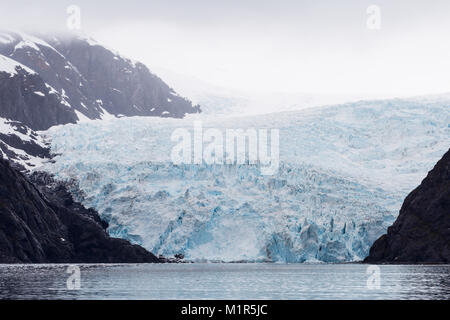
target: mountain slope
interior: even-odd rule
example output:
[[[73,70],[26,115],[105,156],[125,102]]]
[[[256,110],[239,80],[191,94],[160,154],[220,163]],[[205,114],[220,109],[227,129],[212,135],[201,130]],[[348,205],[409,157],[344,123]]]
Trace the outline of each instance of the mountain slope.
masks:
[[[75,110],[90,119],[101,119],[110,114],[128,116],[159,116],[181,118],[186,114],[200,112],[199,106],[192,106],[191,102],[179,96],[159,78],[150,72],[146,66],[141,63],[129,60],[95,42],[91,39],[74,34],[57,36],[49,35],[42,35],[38,37],[18,32],[1,32],[0,37],[0,54],[16,61],[37,73],[44,83],[50,86],[59,94],[62,101],[76,119],[81,118],[76,116]],[[72,123],[71,119],[60,119],[57,124]],[[39,127],[33,123],[25,123],[33,129],[48,129]],[[46,97],[48,92],[41,91]]]
[[[0,117],[20,122],[25,125],[35,130],[43,130],[57,124],[76,123],[78,118],[74,111],[65,104],[60,94],[45,82],[39,74],[22,64],[5,56],[0,55],[0,96]]]
[[[133,245],[124,240],[110,238],[105,231],[101,222],[94,210],[88,210],[74,202],[62,185],[54,183],[52,188],[42,185],[38,189],[23,175],[12,168],[7,161],[0,159],[0,263],[37,263],[50,262],[54,263],[67,262],[158,262],[157,258],[139,246]],[[51,184],[52,181],[47,179],[46,184]]]
[[[89,39],[76,34],[57,36],[42,35],[36,36],[18,32],[6,32],[2,31],[0,38],[0,156],[14,162],[22,169],[28,170],[34,168],[49,157],[49,151],[33,130],[45,130],[56,125],[75,123],[89,119],[107,119],[125,116],[149,116],[183,118],[185,114],[201,112],[199,106],[193,106],[191,102],[181,97],[155,75],[151,73],[145,65],[129,60]]]
[[[12,161],[11,164],[20,170],[30,170],[39,166],[51,157],[49,147],[40,135],[26,126],[19,122],[0,118],[0,158]]]
[[[171,160],[171,152],[176,143],[170,140],[175,129],[186,128],[193,135],[193,119],[125,118],[54,127],[46,132],[52,145],[52,151],[60,155],[43,168],[63,180],[77,179],[82,192],[73,195],[88,207],[94,207],[109,224],[108,233],[142,245],[151,251],[166,256],[181,254],[191,260],[254,261],[276,261],[291,262],[320,261],[329,262],[362,260],[368,255],[370,247],[394,222],[405,196],[417,184],[448,148],[450,113],[448,101],[416,101],[400,100],[368,101],[303,111],[226,119],[204,118],[204,130],[215,127],[226,137],[226,129],[275,128],[280,129],[280,169],[272,176],[262,176],[257,165],[174,165]]]
[[[406,197],[397,219],[393,225],[388,228],[388,232],[376,241],[370,249],[370,253],[364,262],[373,263],[380,263],[384,262],[395,263],[450,263],[450,149],[430,172],[420,185]]]

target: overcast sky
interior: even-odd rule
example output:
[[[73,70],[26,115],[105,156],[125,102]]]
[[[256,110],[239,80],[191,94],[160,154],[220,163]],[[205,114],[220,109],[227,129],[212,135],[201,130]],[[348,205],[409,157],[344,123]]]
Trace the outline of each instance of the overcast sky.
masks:
[[[398,96],[445,92],[450,91],[450,0],[387,0],[309,1],[225,0],[103,1],[0,1],[0,23],[3,28],[29,28],[33,30],[64,29],[67,17],[66,8],[72,4],[80,6],[82,31],[129,57],[143,62],[151,68],[163,68],[194,77],[211,84],[228,88],[266,92],[273,91],[324,93],[394,94]],[[367,8],[374,3],[381,9],[381,30],[370,30],[367,26]]]

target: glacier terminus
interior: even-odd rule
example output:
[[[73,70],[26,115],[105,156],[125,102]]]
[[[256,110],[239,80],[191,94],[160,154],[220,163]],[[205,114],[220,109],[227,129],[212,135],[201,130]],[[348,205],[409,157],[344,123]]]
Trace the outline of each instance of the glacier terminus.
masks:
[[[54,127],[42,133],[57,156],[40,168],[54,174],[56,178],[78,183],[74,194],[85,206],[95,208],[109,224],[109,233],[141,245],[157,254],[170,257],[179,254],[192,261],[251,262],[348,262],[364,260],[371,245],[394,222],[403,199],[421,180],[448,148],[450,133],[450,111],[447,98],[420,98],[366,101],[288,112],[242,117],[216,118],[193,114],[183,119],[145,118],[141,117],[113,119],[106,121],[91,121]],[[170,138],[176,128],[192,128],[193,121],[202,120],[206,128],[230,129],[237,128],[279,128],[280,162],[278,172],[271,176],[261,175],[259,164],[174,164],[169,156],[174,145]]]

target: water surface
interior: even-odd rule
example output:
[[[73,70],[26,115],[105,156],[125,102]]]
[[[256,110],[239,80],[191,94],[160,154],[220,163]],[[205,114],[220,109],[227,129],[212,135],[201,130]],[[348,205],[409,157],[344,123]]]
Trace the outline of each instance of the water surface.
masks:
[[[7,299],[296,299],[450,299],[450,265],[428,266],[380,266],[379,288],[374,287],[374,282],[368,287],[367,265],[357,264],[169,264],[80,264],[80,290],[69,290],[66,283],[69,276],[66,265],[46,265],[0,265],[0,299]]]

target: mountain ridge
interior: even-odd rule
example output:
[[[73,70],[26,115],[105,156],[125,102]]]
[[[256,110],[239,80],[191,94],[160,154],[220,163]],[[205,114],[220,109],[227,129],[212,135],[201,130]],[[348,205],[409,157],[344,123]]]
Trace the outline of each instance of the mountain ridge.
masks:
[[[0,263],[110,263],[127,262],[131,263],[148,262],[161,262],[155,256],[141,247],[129,243],[128,241],[109,237],[106,231],[107,225],[102,221],[94,210],[85,208],[71,197],[65,185],[56,182],[47,174],[33,175],[34,183],[27,177],[10,166],[9,162],[0,158]]]
[[[36,131],[46,130],[53,126],[80,122],[88,119],[92,120],[131,116],[144,116],[182,118],[187,114],[201,112],[200,107],[179,95],[162,80],[150,71],[144,64],[130,60],[96,42],[92,39],[79,34],[33,35],[16,31],[0,31],[0,119],[3,124],[0,128],[0,156],[12,161],[23,170],[32,169],[49,157],[49,150],[41,143],[35,141]],[[22,132],[15,129],[20,127]]]
[[[394,222],[404,198],[423,178],[448,149],[450,111],[447,103],[413,103],[408,100],[387,100],[341,105],[313,110],[227,119],[217,118],[204,121],[204,128],[214,128],[225,134],[227,129],[276,128],[280,130],[279,142],[280,168],[274,176],[261,177],[258,166],[246,165],[174,165],[171,160],[171,151],[175,143],[167,143],[176,128],[185,128],[192,133],[192,119],[124,118],[107,122],[95,121],[78,125],[58,126],[47,131],[53,152],[60,154],[42,168],[61,180],[76,179],[85,195],[77,199],[88,207],[94,207],[109,224],[109,233],[142,245],[157,255],[171,256],[182,254],[190,261],[223,261],[336,262],[361,261],[368,255],[370,247]],[[134,133],[129,134],[131,125]]]

